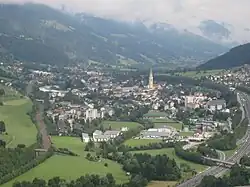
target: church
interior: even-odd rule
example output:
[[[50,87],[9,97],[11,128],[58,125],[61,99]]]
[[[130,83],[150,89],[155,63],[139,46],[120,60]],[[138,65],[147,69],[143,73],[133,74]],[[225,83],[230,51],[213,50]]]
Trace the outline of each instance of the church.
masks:
[[[154,80],[152,68],[151,67],[149,75],[149,79],[148,83],[149,81],[148,88],[150,89],[154,89],[155,88],[154,85]]]

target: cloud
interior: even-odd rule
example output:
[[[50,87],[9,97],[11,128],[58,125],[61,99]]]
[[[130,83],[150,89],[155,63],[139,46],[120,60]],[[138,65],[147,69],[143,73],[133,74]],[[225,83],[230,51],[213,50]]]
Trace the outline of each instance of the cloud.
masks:
[[[108,17],[125,20],[136,20],[134,19],[148,20],[160,22],[167,22],[171,24],[174,24],[180,27],[193,26],[197,25],[201,20],[210,19],[231,24],[235,26],[240,26],[246,28],[250,27],[247,20],[250,16],[250,11],[248,10],[250,6],[250,0],[242,0],[238,1],[234,0],[0,0],[0,2],[13,2],[18,3],[31,2],[44,3],[56,7],[60,7],[63,3],[67,9],[76,12],[85,12],[95,14],[95,15]]]

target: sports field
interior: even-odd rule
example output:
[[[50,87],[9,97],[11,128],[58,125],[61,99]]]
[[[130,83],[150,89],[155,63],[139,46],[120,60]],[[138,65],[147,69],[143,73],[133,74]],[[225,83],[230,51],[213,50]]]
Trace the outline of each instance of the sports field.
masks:
[[[128,127],[129,129],[139,127],[137,126],[142,126],[138,123],[134,122],[130,122],[114,121],[104,121],[103,124],[104,128],[109,128],[111,125],[112,130],[119,130],[123,127]]]
[[[32,108],[32,102],[28,99],[25,98],[21,99],[5,101],[4,106],[0,106],[0,120],[5,122],[6,127],[6,131],[9,135],[6,135],[2,138],[8,141],[6,142],[8,147],[15,147],[19,144],[24,144],[28,146],[36,142],[37,131],[36,127],[32,122],[30,118],[27,114]]]
[[[154,123],[154,127],[157,128],[164,127],[162,126],[167,126],[175,128],[177,130],[181,130],[182,128],[182,123],[176,122],[168,122],[164,123],[166,122],[163,122],[159,123]]]
[[[151,143],[155,143],[162,142],[162,140],[158,139],[160,140],[156,139],[129,139],[131,140],[127,140],[124,144],[128,146],[134,147],[138,147],[143,145],[147,145]]]
[[[187,161],[182,159],[177,156],[176,155],[174,149],[175,148],[166,148],[164,149],[151,150],[137,151],[132,151],[132,153],[146,153],[154,156],[157,155],[165,154],[171,159],[176,159],[174,160],[178,163],[177,164],[185,163],[189,165],[190,165],[190,167],[198,172],[204,171],[206,168],[206,166],[202,165]]]
[[[77,179],[81,176],[88,174],[96,174],[104,176],[108,173],[112,173],[114,177],[118,183],[123,183],[128,181],[126,174],[122,169],[121,165],[109,160],[103,159],[99,162],[92,162],[86,159],[85,157],[87,153],[84,149],[85,144],[81,142],[80,138],[62,137],[52,137],[52,141],[54,145],[59,148],[67,148],[72,151],[80,155],[75,157],[71,156],[67,156],[55,155],[48,159],[43,163],[34,168],[22,175],[13,180],[5,184],[1,187],[11,187],[15,181],[21,181],[25,180],[30,181],[36,178],[42,178],[46,180],[50,179],[57,176],[67,180]],[[103,166],[107,162],[108,167]]]

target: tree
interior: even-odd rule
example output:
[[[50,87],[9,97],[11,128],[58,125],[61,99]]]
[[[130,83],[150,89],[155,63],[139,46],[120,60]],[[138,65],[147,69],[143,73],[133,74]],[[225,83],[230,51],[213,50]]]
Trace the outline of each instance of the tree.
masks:
[[[0,147],[4,147],[5,149],[6,145],[6,142],[2,140],[0,140]]]
[[[35,187],[46,187],[46,181],[44,180],[39,179],[35,178],[32,183],[32,186]]]
[[[4,89],[0,89],[0,97],[4,96],[5,94],[5,90]]]
[[[0,121],[0,133],[6,132],[6,130],[5,123],[2,121]]]

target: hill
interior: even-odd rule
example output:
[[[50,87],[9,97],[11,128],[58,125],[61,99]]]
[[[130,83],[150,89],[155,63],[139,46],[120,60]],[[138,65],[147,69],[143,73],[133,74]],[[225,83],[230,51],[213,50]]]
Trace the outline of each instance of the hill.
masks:
[[[218,57],[208,61],[208,62],[199,66],[198,69],[226,69],[234,67],[239,66],[246,64],[250,64],[250,43],[242,45],[241,45],[230,50],[229,52],[222,55]]]
[[[0,60],[13,59],[22,61],[55,64],[65,64],[76,61],[88,63],[133,66],[144,64],[147,65],[180,65],[184,63],[191,65],[191,63],[203,62],[225,51],[226,48],[212,42],[199,36],[186,31],[182,33],[171,27],[167,28],[166,25],[154,24],[149,27],[140,22],[132,23],[127,23],[104,19],[84,14],[71,15],[51,8],[47,6],[38,4],[11,5],[3,3],[0,7]]]

